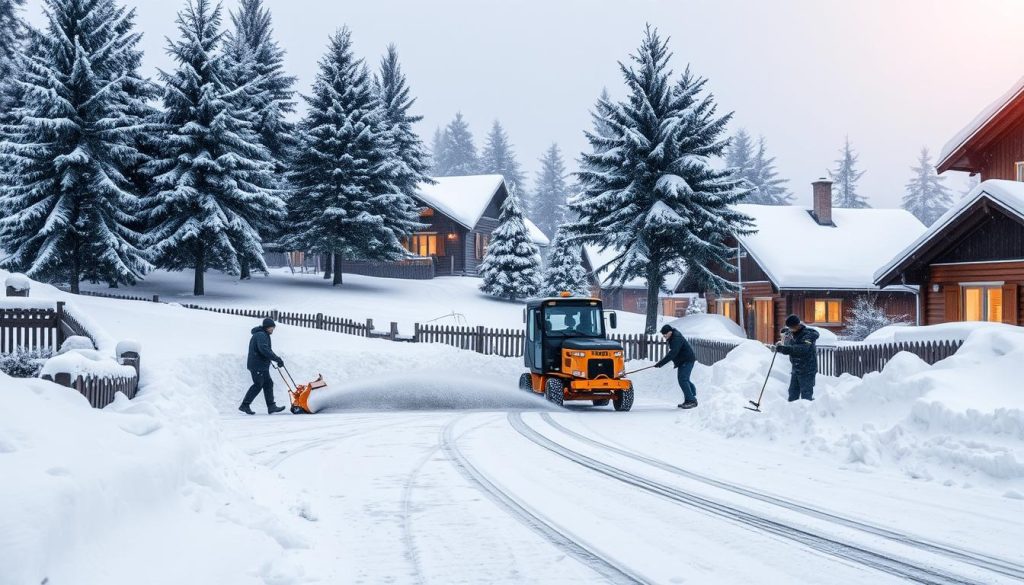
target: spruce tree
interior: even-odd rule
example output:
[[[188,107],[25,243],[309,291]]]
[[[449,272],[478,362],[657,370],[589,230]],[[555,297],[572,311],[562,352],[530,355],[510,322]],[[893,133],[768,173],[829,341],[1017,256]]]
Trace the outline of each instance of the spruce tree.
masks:
[[[480,154],[479,167],[479,173],[498,174],[503,176],[508,186],[517,189],[519,193],[525,193],[525,177],[517,160],[514,148],[499,121],[495,120],[487,137],[485,145]],[[524,211],[529,211],[532,207],[523,201]]]
[[[857,183],[866,171],[858,171],[856,167],[859,156],[854,152],[847,137],[843,148],[840,152],[840,158],[836,160],[837,166],[836,171],[828,171],[833,181],[833,206],[843,208],[865,208],[870,207],[866,199],[857,192]]]
[[[790,181],[780,178],[775,167],[775,158],[767,155],[766,139],[762,135],[758,141],[758,145],[754,155],[751,177],[752,191],[746,195],[745,202],[766,205],[787,205],[791,203],[792,197],[785,185]]]
[[[480,166],[473,136],[460,111],[444,130],[443,137],[443,148],[439,157],[435,161],[435,176],[461,176],[478,174]]]
[[[902,207],[913,214],[927,226],[931,225],[949,209],[953,203],[950,191],[943,183],[945,177],[940,177],[930,159],[930,155],[926,147],[921,149],[917,166],[912,168],[913,176],[906,186],[906,193],[903,198]]]
[[[480,268],[482,279],[480,290],[491,296],[512,300],[527,298],[537,295],[540,290],[541,260],[538,248],[532,240],[526,227],[518,199],[513,191],[503,202],[499,217],[499,225],[492,234],[492,238]]]
[[[231,86],[244,88],[244,94],[249,95],[246,105],[253,115],[253,128],[268,151],[275,166],[275,177],[283,177],[296,142],[294,136],[294,126],[286,117],[295,111],[294,88],[296,77],[287,75],[284,68],[284,51],[274,39],[271,13],[263,6],[263,0],[241,0],[238,10],[231,14],[232,28],[225,36],[226,67],[230,69],[239,67],[233,76]]]
[[[134,30],[134,14],[108,0],[44,0],[46,27],[33,35],[33,45],[18,67],[19,104],[0,136],[0,163],[3,175],[0,197],[0,247],[9,253],[1,265],[8,270],[24,272],[34,278],[66,282],[76,294],[81,281],[133,284],[150,268],[140,247],[140,234],[131,227],[138,211],[139,196],[126,174],[143,159],[135,145],[144,124],[139,114],[147,111],[148,84],[136,73],[142,56],[137,48],[141,35]]]
[[[433,176],[444,176],[442,172],[444,169],[447,159],[447,145],[444,132],[441,128],[436,128],[432,140],[430,154],[431,172]]]
[[[392,261],[408,256],[401,240],[418,228],[418,204],[397,185],[404,179],[392,133],[385,121],[385,111],[379,100],[366,65],[352,53],[350,30],[343,28],[331,37],[327,54],[321,59],[319,72],[307,101],[309,110],[300,124],[300,143],[290,179],[293,190],[290,209],[291,229],[282,241],[288,248],[334,254],[333,285],[342,285],[342,263],[344,258]]]
[[[531,213],[534,223],[547,235],[554,235],[558,227],[566,221],[566,209],[569,197],[569,187],[566,180],[568,175],[561,152],[557,144],[552,144],[540,161],[541,167],[537,174],[535,190],[533,198]]]
[[[744,128],[740,128],[730,139],[725,155],[725,163],[726,167],[732,170],[735,177],[749,181],[752,177],[754,165],[754,150],[753,141],[750,135]]]
[[[648,285],[646,331],[653,334],[656,325],[659,293],[664,287],[667,275],[687,265],[692,281],[706,290],[721,291],[735,286],[715,271],[729,268],[732,252],[724,243],[732,233],[747,233],[750,220],[731,207],[745,194],[728,169],[716,169],[711,159],[723,156],[727,143],[722,136],[731,115],[718,116],[712,95],[703,95],[706,81],[686,70],[676,83],[672,83],[667,43],[648,25],[642,45],[629,64],[619,63],[628,94],[624,102],[600,101],[594,113],[605,128],[586,133],[593,152],[582,154],[578,176],[582,192],[569,206],[579,217],[570,227],[573,238],[620,251],[608,279],[620,285],[634,278],[644,278]]]
[[[582,263],[582,246],[571,239],[560,227],[555,234],[547,267],[544,273],[542,294],[549,296],[556,296],[563,291],[568,291],[577,296],[588,296],[591,292],[587,272]]]
[[[221,41],[221,6],[212,7],[210,0],[189,0],[176,20],[181,39],[168,42],[168,51],[177,65],[173,72],[159,72],[164,88],[161,121],[164,132],[160,139],[158,156],[151,165],[154,185],[146,199],[147,239],[156,265],[169,270],[194,270],[194,295],[205,295],[204,274],[210,268],[237,275],[245,265],[267,270],[262,254],[262,233],[283,216],[284,205],[275,188],[274,163],[256,131],[250,109],[240,104],[238,88],[232,88],[229,80],[231,73],[219,50]]]
[[[14,62],[22,47],[22,41],[25,35],[25,25],[21,18],[20,13],[25,0],[0,0],[0,82],[7,79],[12,71]]]
[[[384,111],[383,121],[389,132],[401,167],[395,180],[395,184],[401,193],[412,196],[416,193],[420,184],[433,181],[428,175],[430,166],[428,153],[412,125],[422,120],[422,116],[409,114],[415,102],[411,95],[405,76],[401,69],[398,59],[397,48],[390,44],[380,64],[380,76],[377,83],[378,96]]]

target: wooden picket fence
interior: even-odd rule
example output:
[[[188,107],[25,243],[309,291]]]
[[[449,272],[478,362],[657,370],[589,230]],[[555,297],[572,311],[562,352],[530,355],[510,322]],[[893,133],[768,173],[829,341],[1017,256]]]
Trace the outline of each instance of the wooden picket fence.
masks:
[[[56,383],[76,390],[86,397],[92,407],[97,408],[102,408],[113,402],[117,392],[122,392],[129,399],[135,398],[138,388],[138,375],[130,377],[119,377],[115,378],[91,376],[76,376],[73,380],[69,373],[58,373],[52,379],[49,375],[42,377]]]
[[[186,304],[182,307],[256,319],[271,318],[283,324],[366,337],[418,343],[437,343],[483,354],[507,357],[522,357],[525,343],[522,329],[507,329],[466,326],[449,326],[415,323],[413,337],[400,336],[396,322],[391,322],[388,331],[375,329],[373,320],[359,321],[316,313],[283,312],[276,310],[239,309]],[[938,341],[914,342],[817,348],[817,357],[820,375],[839,376],[847,373],[860,377],[871,372],[880,371],[893,356],[902,351],[912,352],[931,365],[956,353],[963,341]],[[667,353],[668,345],[660,335],[613,334],[609,338],[622,344],[626,360],[659,360]],[[688,338],[694,349],[698,363],[711,365],[725,358],[737,344],[726,341],[697,338]],[[129,300],[160,302],[159,295],[154,295],[151,299],[96,292],[82,292],[86,295]]]

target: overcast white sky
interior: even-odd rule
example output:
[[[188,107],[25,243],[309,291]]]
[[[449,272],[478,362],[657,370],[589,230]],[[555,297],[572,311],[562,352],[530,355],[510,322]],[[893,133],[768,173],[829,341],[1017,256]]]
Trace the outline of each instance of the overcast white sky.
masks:
[[[936,154],[946,141],[1024,73],[1024,0],[931,1],[927,0],[801,0],[772,2],[759,0],[533,0],[494,2],[479,0],[376,0],[364,2],[320,0],[266,0],[274,15],[278,40],[287,51],[287,67],[300,79],[300,92],[308,89],[330,32],[346,24],[353,30],[356,50],[375,66],[387,43],[395,42],[424,120],[419,130],[428,142],[434,129],[461,110],[471,124],[479,146],[495,117],[505,125],[532,180],[537,159],[551,142],[558,142],[572,160],[587,146],[581,131],[590,126],[589,110],[604,85],[616,96],[623,90],[616,63],[636,48],[646,21],[672,37],[675,70],[681,71],[688,61],[697,73],[706,76],[723,112],[735,111],[734,125],[764,136],[800,203],[810,203],[810,182],[832,167],[847,133],[861,157],[862,191],[876,207],[897,206],[920,146],[928,146]],[[137,9],[148,73],[170,66],[163,37],[176,34],[173,18],[183,4],[177,0],[125,0]],[[28,18],[37,25],[41,20],[41,0],[28,0]],[[954,175],[946,182],[959,192],[965,180]],[[233,8],[236,0],[224,0],[225,8]]]

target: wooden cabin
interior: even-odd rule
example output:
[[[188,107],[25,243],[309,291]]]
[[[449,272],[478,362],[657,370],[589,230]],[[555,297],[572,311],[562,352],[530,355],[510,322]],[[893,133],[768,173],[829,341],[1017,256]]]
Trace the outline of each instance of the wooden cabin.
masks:
[[[938,220],[923,234],[876,272],[876,282],[880,287],[899,283],[919,286],[921,290],[922,325],[962,321],[988,321],[1019,325],[1024,323],[1024,183],[1016,181],[989,180],[982,183]]]
[[[1024,77],[1004,94],[985,108],[944,146],[940,154],[936,170],[940,173],[951,171],[961,171],[980,175],[982,181],[993,179],[1024,181]]]
[[[608,281],[608,277],[619,254],[618,250],[610,248],[603,249],[594,245],[585,245],[583,251],[583,263],[591,283],[592,294],[602,299],[604,306],[609,309],[646,314],[648,300],[647,296],[648,288],[644,278],[633,279],[625,283],[613,284]],[[680,317],[685,316],[688,306],[696,300],[697,294],[682,292],[684,273],[676,273],[669,276],[667,284],[668,292],[659,292],[659,315],[670,317]]]
[[[901,209],[832,209],[831,181],[822,179],[813,183],[813,204],[810,209],[800,206],[736,205],[738,210],[754,219],[756,233],[734,237],[728,244],[737,250],[737,261],[729,270],[718,268],[715,273],[739,286],[739,293],[716,294],[703,290],[709,312],[721,314],[744,327],[749,338],[768,343],[778,340],[778,332],[788,314],[795,314],[808,324],[841,334],[849,321],[851,308],[858,297],[868,296],[890,316],[915,322],[918,314],[915,287],[899,283],[881,287],[874,283],[874,271],[925,231],[925,226],[910,213]]]

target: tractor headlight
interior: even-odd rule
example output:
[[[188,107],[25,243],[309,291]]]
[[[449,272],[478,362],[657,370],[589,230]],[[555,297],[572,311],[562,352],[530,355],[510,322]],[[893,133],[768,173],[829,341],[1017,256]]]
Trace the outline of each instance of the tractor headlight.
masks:
[[[570,352],[570,356],[581,358],[586,356],[587,355],[583,352]]]
[[[623,352],[619,351],[618,351],[614,353],[614,357],[621,357],[623,356]]]
[[[576,377],[585,377],[584,372],[577,370],[575,370],[571,373]]]

